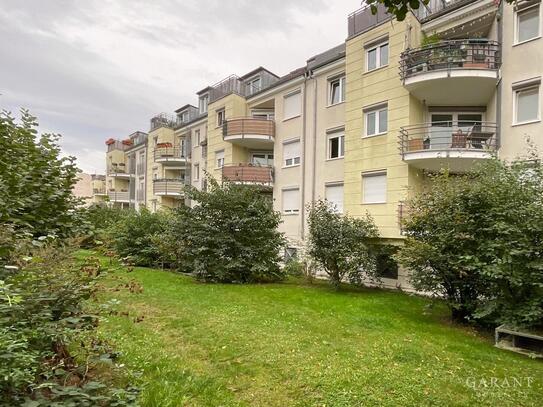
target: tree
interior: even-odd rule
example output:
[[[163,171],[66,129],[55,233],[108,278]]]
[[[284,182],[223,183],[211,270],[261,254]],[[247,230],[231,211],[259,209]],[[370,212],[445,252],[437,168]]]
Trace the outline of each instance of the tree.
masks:
[[[179,270],[194,273],[198,279],[205,281],[240,283],[279,281],[284,275],[279,266],[281,248],[284,246],[284,236],[276,230],[280,222],[280,213],[273,211],[271,199],[263,193],[260,187],[230,183],[220,184],[209,176],[208,181],[209,191],[199,191],[191,187],[186,187],[186,194],[198,204],[192,208],[184,207],[176,209],[173,223],[168,234],[174,239],[177,246],[175,256],[179,259]]]
[[[403,225],[407,238],[404,246],[397,256],[399,261],[412,271],[412,284],[419,290],[432,292],[445,298],[451,310],[453,319],[461,322],[476,319],[519,326],[543,325],[543,260],[542,256],[543,230],[543,169],[539,161],[518,162],[511,165],[493,158],[464,175],[453,175],[443,172],[433,177],[428,188],[408,201],[409,215]]]
[[[0,224],[12,227],[15,232],[29,232],[35,237],[50,235],[65,237],[71,234],[80,226],[78,214],[75,210],[79,202],[72,194],[72,189],[77,181],[79,171],[76,166],[74,157],[63,158],[58,143],[60,135],[44,134],[38,137],[36,119],[23,109],[19,123],[7,112],[0,112]]]
[[[389,14],[395,15],[398,21],[403,21],[405,18],[409,10],[418,10],[421,6],[429,4],[429,0],[367,0],[364,2],[370,6],[373,14],[377,14],[377,8],[378,4],[382,4],[386,9]],[[506,2],[511,4],[515,2],[515,0],[506,0]]]
[[[371,278],[375,276],[375,264],[372,250],[372,246],[378,236],[378,230],[369,214],[361,218],[357,218],[337,213],[328,201],[318,200],[311,206],[308,217],[309,231],[309,239],[308,254],[314,261],[328,276],[331,282],[337,290],[346,276],[351,282],[362,282],[365,276]]]

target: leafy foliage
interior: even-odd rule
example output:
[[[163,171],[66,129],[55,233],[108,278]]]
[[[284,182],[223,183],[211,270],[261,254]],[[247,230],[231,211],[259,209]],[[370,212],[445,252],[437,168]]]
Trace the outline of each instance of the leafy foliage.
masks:
[[[82,225],[76,208],[79,201],[72,194],[72,188],[77,181],[78,170],[73,157],[61,158],[58,142],[60,136],[51,134],[37,135],[36,119],[23,109],[20,124],[8,113],[0,112],[0,185],[0,224],[11,227],[16,234],[22,231],[31,233],[34,237],[50,235],[61,237],[72,236]]]
[[[371,278],[375,276],[375,262],[372,252],[372,243],[378,236],[378,229],[369,215],[359,218],[338,214],[327,201],[318,200],[311,208],[308,216],[309,232],[309,247],[308,254],[319,267],[326,272],[331,283],[337,288],[346,276],[351,283],[362,283],[365,278]]]
[[[284,244],[284,238],[277,230],[280,220],[280,214],[273,211],[271,199],[263,195],[262,191],[256,186],[239,185],[227,183],[221,186],[212,178],[208,179],[209,191],[199,191],[193,188],[187,188],[187,194],[198,203],[194,208],[184,207],[175,210],[175,220],[170,224],[169,235],[175,245],[175,255],[179,260],[178,268],[182,271],[194,273],[198,279],[205,281],[246,283],[275,281],[283,278],[284,274],[279,267],[279,253]]]
[[[489,161],[465,175],[453,176],[445,172],[433,177],[429,187],[409,202],[409,215],[403,226],[408,236],[403,248],[398,255],[398,259],[413,272],[412,281],[416,288],[444,296],[447,300],[454,319],[464,321],[476,318],[518,326],[543,325],[543,260],[542,253],[543,231],[543,169],[539,161],[521,162],[510,165],[495,159]]]

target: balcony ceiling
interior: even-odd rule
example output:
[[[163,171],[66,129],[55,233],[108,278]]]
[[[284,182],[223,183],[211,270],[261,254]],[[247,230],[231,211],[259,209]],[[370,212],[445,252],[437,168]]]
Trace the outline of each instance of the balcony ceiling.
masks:
[[[256,150],[268,150],[273,149],[274,141],[274,136],[252,135],[232,135],[230,136],[225,136],[224,140],[245,148]]]
[[[453,173],[463,173],[471,168],[478,162],[492,158],[492,153],[484,151],[470,151],[448,150],[440,151],[436,150],[430,151],[422,151],[405,153],[403,159],[408,164],[413,167],[431,172],[437,172],[443,169],[448,169]]]

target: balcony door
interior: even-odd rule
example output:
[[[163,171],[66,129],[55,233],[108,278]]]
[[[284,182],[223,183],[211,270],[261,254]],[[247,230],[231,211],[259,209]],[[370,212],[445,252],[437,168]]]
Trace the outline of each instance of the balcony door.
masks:
[[[254,152],[252,153],[251,154],[251,164],[255,165],[256,166],[273,166],[273,161],[274,157],[273,152]]]
[[[434,149],[464,148],[462,142],[463,141],[453,140],[453,135],[462,135],[466,136],[474,130],[480,129],[484,116],[480,113],[468,113],[454,112],[452,113],[440,113],[431,115],[431,127],[427,139],[424,140],[425,148]]]

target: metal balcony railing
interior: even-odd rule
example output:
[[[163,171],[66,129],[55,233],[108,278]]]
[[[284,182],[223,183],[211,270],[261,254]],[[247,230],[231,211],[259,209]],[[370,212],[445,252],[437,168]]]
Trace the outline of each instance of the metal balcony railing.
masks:
[[[400,61],[400,78],[404,80],[416,75],[423,73],[439,71],[446,71],[464,69],[484,69],[497,70],[501,64],[500,47],[498,42],[484,39],[464,39],[460,40],[442,41],[438,43],[419,48],[411,49],[405,51],[401,54]]]
[[[366,5],[348,15],[348,36],[349,38],[360,33],[366,32],[373,27],[383,22],[390,20],[392,16],[388,14],[385,7],[381,4],[377,4],[377,14],[373,14],[369,5]]]
[[[222,176],[223,180],[232,182],[241,183],[272,185],[274,180],[273,166],[260,166],[251,164],[241,163],[236,165],[230,165],[222,167]]]
[[[183,194],[183,189],[185,181],[184,178],[163,178],[159,179],[153,179],[153,192],[155,195],[174,196],[179,196]]]
[[[106,194],[106,190],[105,187],[103,188],[93,188],[93,194],[96,195],[104,195]]]
[[[275,137],[275,124],[274,120],[259,118],[250,117],[246,118],[236,118],[227,120],[223,125],[223,137],[233,136],[260,135],[271,137]]]
[[[128,202],[129,200],[129,192],[127,191],[115,191],[110,190],[108,193],[109,200],[114,202],[117,201],[123,201]]]
[[[151,118],[150,123],[150,131],[152,131],[161,127],[174,128],[175,128],[178,120],[171,115],[164,113],[160,113]]]
[[[154,151],[154,157],[155,161],[158,160],[182,160],[187,158],[186,154],[184,150],[178,147],[156,147]]]
[[[400,130],[399,138],[400,150],[402,155],[407,153],[437,150],[441,151],[446,150],[496,151],[497,147],[496,133],[497,127],[496,123],[488,122],[472,122],[445,121],[441,122],[426,123],[403,127]]]
[[[108,174],[127,174],[127,172],[126,165],[123,163],[119,163],[115,164],[115,163],[108,166],[107,170]]]

